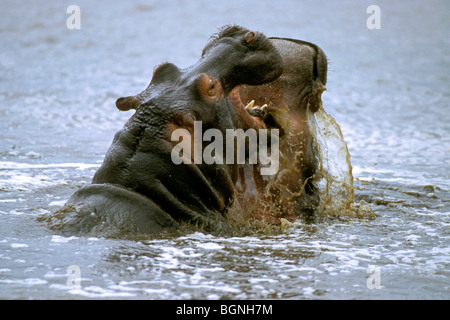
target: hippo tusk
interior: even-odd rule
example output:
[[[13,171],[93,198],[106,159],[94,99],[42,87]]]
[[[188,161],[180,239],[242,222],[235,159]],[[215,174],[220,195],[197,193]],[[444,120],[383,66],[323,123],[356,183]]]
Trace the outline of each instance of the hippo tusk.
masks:
[[[245,107],[246,110],[248,110],[252,108],[254,106],[255,100],[253,100],[249,102]]]

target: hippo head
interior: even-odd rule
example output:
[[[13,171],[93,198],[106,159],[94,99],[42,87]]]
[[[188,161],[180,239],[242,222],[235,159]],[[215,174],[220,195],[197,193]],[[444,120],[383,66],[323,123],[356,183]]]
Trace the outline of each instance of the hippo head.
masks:
[[[181,221],[199,224],[212,231],[225,226],[223,215],[233,198],[234,187],[238,174],[238,167],[232,164],[174,163],[172,156],[173,149],[181,140],[173,141],[173,134],[179,128],[194,135],[195,125],[201,123],[201,132],[213,128],[223,133],[230,128],[257,128],[261,124],[246,111],[239,97],[239,88],[242,84],[259,85],[275,80],[283,71],[283,60],[268,38],[261,34],[234,25],[223,29],[208,42],[198,63],[182,70],[170,62],[155,66],[151,82],[143,92],[137,95],[117,99],[116,106],[122,111],[132,109],[137,110],[121,130],[117,132],[101,166],[93,178],[92,184],[77,191],[60,211],[65,213],[64,221],[58,225],[66,233],[102,234],[115,235],[114,231],[107,231],[101,228],[119,229],[126,233],[155,233],[164,229],[177,228]]]

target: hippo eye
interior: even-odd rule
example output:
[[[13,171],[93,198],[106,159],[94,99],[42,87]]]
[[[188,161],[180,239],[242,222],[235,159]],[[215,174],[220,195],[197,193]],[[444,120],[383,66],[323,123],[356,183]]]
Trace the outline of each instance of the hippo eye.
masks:
[[[215,84],[213,80],[211,79],[210,87],[208,91],[208,95],[211,96],[213,96],[215,92]]]
[[[222,96],[222,92],[220,82],[217,81],[207,74],[203,73],[199,77],[197,81],[197,87],[198,91],[203,98],[203,99],[211,101],[217,101]]]

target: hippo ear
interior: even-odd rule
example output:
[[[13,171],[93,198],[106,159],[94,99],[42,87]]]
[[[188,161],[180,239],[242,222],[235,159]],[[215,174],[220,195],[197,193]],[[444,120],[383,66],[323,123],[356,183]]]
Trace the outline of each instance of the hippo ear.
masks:
[[[215,102],[219,100],[223,97],[223,90],[222,86],[219,81],[215,80],[209,75],[203,72],[197,79],[197,89],[201,97],[205,100],[209,102]]]
[[[133,96],[129,96],[127,97],[123,97],[119,98],[116,102],[116,107],[121,111],[127,111],[131,109],[137,109],[139,105],[139,101]]]
[[[175,65],[171,63],[166,62],[156,66],[153,70],[153,76],[151,82],[153,84],[158,84],[166,82],[169,82],[177,80],[180,76],[181,74],[181,70]]]

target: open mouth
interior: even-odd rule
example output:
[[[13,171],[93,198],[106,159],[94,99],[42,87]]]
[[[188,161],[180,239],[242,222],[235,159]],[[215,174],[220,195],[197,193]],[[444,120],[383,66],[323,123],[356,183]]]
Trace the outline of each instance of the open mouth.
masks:
[[[228,98],[234,108],[234,113],[231,109],[232,114],[237,114],[237,123],[235,123],[236,127],[240,127],[244,129],[248,129],[252,128],[257,130],[266,128],[264,121],[268,113],[269,107],[273,107],[270,103],[262,103],[257,99],[242,98],[241,91],[243,85],[239,85],[230,91]]]
[[[289,106],[285,106],[281,107],[275,104],[271,101],[270,86],[258,92],[253,91],[245,85],[239,85],[232,90],[229,95],[228,98],[235,110],[238,120],[237,126],[246,129],[252,128],[257,130],[260,129],[279,129],[280,138],[285,136],[285,135],[290,129],[291,115],[290,117]],[[261,95],[262,91],[267,95]]]
[[[236,109],[241,111],[245,110],[249,111],[250,110],[254,110],[266,108],[268,107],[268,104],[266,103],[257,102],[254,98],[250,99],[247,100],[249,101],[242,101],[241,96],[241,89],[243,85],[239,85],[232,89],[229,95],[229,99],[233,104],[236,108]]]

